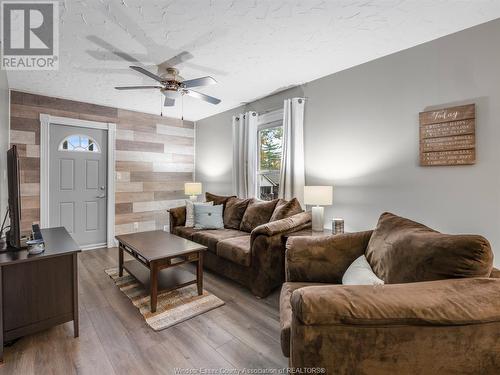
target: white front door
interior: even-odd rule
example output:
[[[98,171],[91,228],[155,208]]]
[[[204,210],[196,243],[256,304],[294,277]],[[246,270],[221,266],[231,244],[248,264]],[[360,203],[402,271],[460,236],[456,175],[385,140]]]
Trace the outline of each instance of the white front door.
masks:
[[[49,172],[49,223],[51,227],[64,226],[81,247],[90,247],[105,246],[107,241],[107,130],[60,125],[50,125]]]

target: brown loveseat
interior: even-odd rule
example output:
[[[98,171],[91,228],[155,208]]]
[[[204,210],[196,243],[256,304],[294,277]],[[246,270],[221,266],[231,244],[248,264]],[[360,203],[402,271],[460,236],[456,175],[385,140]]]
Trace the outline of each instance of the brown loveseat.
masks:
[[[209,248],[204,257],[204,266],[249,288],[256,296],[265,297],[275,288],[282,284],[284,277],[284,257],[285,251],[282,238],[283,234],[309,228],[311,224],[311,214],[303,211],[296,199],[290,201],[280,200],[265,202],[252,199],[241,199],[234,197],[219,196],[207,193],[205,200],[224,205],[224,228],[215,230],[201,230],[184,226],[186,219],[186,207],[180,207],[169,210],[170,216],[170,232],[177,235],[204,245]]]
[[[316,367],[324,368],[331,374],[500,374],[500,271],[492,268],[493,255],[488,241],[481,236],[465,235],[445,235],[417,223],[385,212],[381,217],[375,230],[334,236],[310,237],[290,237],[287,243],[286,264],[286,282],[283,286],[280,298],[281,341],[283,353],[290,358],[290,366],[295,368]],[[355,259],[364,254],[376,275],[385,281],[385,285],[340,285],[344,272]]]

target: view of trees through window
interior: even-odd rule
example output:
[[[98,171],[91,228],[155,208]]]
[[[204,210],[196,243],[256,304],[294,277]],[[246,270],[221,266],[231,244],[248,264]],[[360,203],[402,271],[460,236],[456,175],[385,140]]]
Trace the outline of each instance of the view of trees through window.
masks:
[[[259,130],[259,187],[260,199],[267,200],[271,200],[278,197],[280,170],[281,166],[283,130],[282,126],[277,126]]]

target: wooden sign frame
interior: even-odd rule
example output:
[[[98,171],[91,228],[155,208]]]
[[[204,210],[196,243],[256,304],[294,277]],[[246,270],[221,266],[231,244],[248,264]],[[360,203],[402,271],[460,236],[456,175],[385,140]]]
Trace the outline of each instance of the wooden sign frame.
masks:
[[[468,165],[475,164],[476,160],[475,114],[475,104],[465,105],[423,112],[419,113],[420,127],[420,166],[445,166]]]

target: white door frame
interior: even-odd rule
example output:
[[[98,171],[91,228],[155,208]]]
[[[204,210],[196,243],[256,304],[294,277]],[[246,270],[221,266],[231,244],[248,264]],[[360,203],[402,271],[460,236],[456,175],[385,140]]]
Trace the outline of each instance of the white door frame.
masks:
[[[41,228],[47,228],[49,225],[50,196],[49,191],[49,184],[50,176],[49,172],[50,164],[50,125],[57,125],[72,126],[96,129],[106,130],[108,134],[107,177],[107,246],[111,247],[115,246],[114,230],[115,218],[115,152],[116,124],[112,123],[92,121],[64,117],[54,116],[41,113],[40,118],[41,131],[40,134],[40,224]],[[84,249],[89,249],[92,247],[81,247]]]

